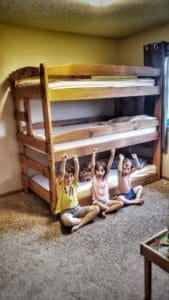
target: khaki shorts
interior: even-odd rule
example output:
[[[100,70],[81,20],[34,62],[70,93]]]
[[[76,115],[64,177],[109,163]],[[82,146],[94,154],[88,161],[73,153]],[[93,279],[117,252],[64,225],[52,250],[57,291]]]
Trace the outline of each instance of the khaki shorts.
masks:
[[[60,218],[61,218],[67,214],[70,214],[74,217],[81,218],[85,216],[89,211],[90,210],[90,206],[81,206],[79,205],[75,207],[70,209],[67,209],[63,211],[59,214]]]

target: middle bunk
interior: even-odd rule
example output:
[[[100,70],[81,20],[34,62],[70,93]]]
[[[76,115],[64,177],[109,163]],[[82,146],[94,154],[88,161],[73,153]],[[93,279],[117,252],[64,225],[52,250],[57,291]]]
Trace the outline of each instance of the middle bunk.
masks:
[[[84,120],[87,122],[81,123],[84,119],[70,120],[63,122],[57,126],[57,121],[53,123],[52,132],[52,136],[54,156],[56,161],[60,160],[60,157],[65,153],[69,153],[69,155],[74,155],[83,156],[87,153],[92,153],[93,148],[97,148],[98,152],[101,152],[109,149],[116,148],[121,148],[150,141],[157,140],[159,136],[158,132],[159,120],[155,117],[144,115],[138,115],[140,116],[122,117],[110,119],[106,121],[96,121]],[[45,140],[45,133],[44,129],[34,129],[33,134],[34,138],[41,141]],[[70,123],[69,125],[66,123]]]

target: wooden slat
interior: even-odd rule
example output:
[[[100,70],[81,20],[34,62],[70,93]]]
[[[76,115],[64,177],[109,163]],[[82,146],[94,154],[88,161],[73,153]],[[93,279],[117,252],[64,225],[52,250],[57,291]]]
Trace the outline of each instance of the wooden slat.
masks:
[[[31,99],[39,99],[41,97],[40,90],[40,86],[38,85],[33,85],[33,86],[17,87],[15,89],[14,94],[15,92],[15,97],[18,99],[28,98]]]
[[[104,116],[98,116],[94,117],[80,118],[73,119],[69,119],[63,120],[52,121],[52,127],[62,126],[67,125],[79,124],[92,122],[101,121],[106,121],[110,119],[110,117]],[[32,128],[35,129],[44,129],[44,122],[40,122],[32,124]],[[23,130],[26,129],[25,125],[24,127],[23,125]]]
[[[80,100],[84,99],[86,100],[99,99],[114,98],[140,96],[157,95],[161,92],[160,91],[158,86],[154,86],[150,87],[149,86],[143,87],[144,86],[138,87],[126,87],[120,88],[104,87],[106,88],[101,87],[93,88],[95,87],[87,88],[76,88],[54,89],[49,89],[49,100],[52,101],[65,101]]]
[[[84,145],[80,146],[77,144],[73,147],[72,148],[55,151],[55,160],[58,161],[60,160],[62,155],[64,155],[65,152],[69,153],[69,156],[78,155],[79,157],[88,154],[92,153],[93,149],[97,147],[98,152],[102,152],[113,148],[119,149],[117,148],[122,148],[127,147],[132,145],[141,144],[147,142],[153,141],[158,139],[159,135],[158,132],[153,132],[155,133],[150,133],[142,136],[130,137],[126,138],[124,135],[124,138],[118,138],[114,140],[110,141],[106,141],[106,142],[101,139],[99,142],[90,144],[91,145]]]
[[[33,133],[32,128],[32,121],[31,114],[30,99],[28,98],[24,98],[24,108],[27,116],[26,125],[27,135],[32,136]]]
[[[36,171],[46,177],[49,178],[49,169],[45,166],[34,160],[29,158],[24,155],[20,155],[20,159],[21,163],[25,164],[27,168],[30,168]]]
[[[154,111],[154,116],[158,118],[159,120],[159,125],[160,123],[159,130],[159,139],[154,143],[153,156],[153,164],[156,165],[158,172],[157,170],[158,175],[158,179],[162,178],[161,177],[162,170],[161,155],[162,157],[161,148],[161,132],[162,114],[162,84],[161,79],[159,79],[157,85],[158,83],[159,88],[161,91],[160,95],[156,97],[156,99]]]
[[[50,195],[49,191],[48,191],[41,186],[37,183],[30,178],[32,177],[28,177],[27,174],[22,173],[21,175],[22,181],[24,184],[25,185],[30,189],[40,196],[41,198],[45,200],[49,203],[50,203]]]
[[[29,136],[28,136],[24,134],[20,133],[21,134],[17,134],[17,136],[18,140],[23,142],[24,143],[40,150],[46,153],[47,149],[47,146],[45,141],[36,139],[36,138]]]
[[[14,104],[14,118],[16,119],[16,123],[17,133],[21,133],[22,132],[22,128],[21,123],[19,118],[17,118],[17,112],[21,111],[20,110],[20,101],[17,100],[15,96],[15,82],[12,81],[11,84],[11,91]]]
[[[60,126],[68,125],[79,124],[93,122],[103,121],[107,121],[111,118],[107,116],[96,116],[94,117],[78,118],[73,119],[69,119],[56,121],[52,121],[52,123],[53,127]]]
[[[130,75],[150,77],[156,77],[160,76],[160,69],[150,67],[136,66],[130,66],[114,65],[92,64],[66,64],[64,65],[59,65],[52,67],[48,67],[47,69],[47,73],[49,77],[61,75],[62,76],[81,76],[108,75]]]
[[[17,71],[12,72],[9,77],[11,81],[12,80],[15,81],[23,79],[30,78],[34,77],[39,76],[39,68],[35,67],[28,67],[30,66],[22,68],[15,70]]]
[[[19,121],[25,121],[26,123],[27,119],[27,113],[23,112],[24,111],[19,111],[15,110],[14,115],[15,115],[15,119]]]
[[[27,178],[27,183],[30,189],[40,196],[40,197],[46,201],[50,204],[50,192],[45,189],[37,183],[30,178]]]
[[[88,128],[78,129],[78,128],[64,133],[53,136],[53,143],[57,144],[60,143],[79,140],[84,139],[101,136],[110,135],[110,134],[124,132],[132,130],[136,130],[144,128],[154,127],[159,125],[159,121],[157,120],[138,120],[134,121],[131,121],[119,123],[113,123],[113,122],[108,125],[103,125],[99,126],[99,125]]]

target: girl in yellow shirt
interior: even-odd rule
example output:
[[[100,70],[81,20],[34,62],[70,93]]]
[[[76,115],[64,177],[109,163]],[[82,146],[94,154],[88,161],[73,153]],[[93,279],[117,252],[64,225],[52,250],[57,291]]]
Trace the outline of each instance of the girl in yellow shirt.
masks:
[[[78,229],[91,221],[98,215],[100,211],[99,207],[94,205],[84,206],[80,206],[78,202],[77,190],[78,186],[79,164],[78,157],[76,156],[73,157],[74,163],[74,168],[70,167],[71,166],[66,166],[66,164],[68,157],[66,153],[61,159],[60,175],[56,183],[57,195],[58,199],[55,211],[56,214],[60,213],[59,214],[61,222],[66,226],[72,227],[71,232],[78,230]]]

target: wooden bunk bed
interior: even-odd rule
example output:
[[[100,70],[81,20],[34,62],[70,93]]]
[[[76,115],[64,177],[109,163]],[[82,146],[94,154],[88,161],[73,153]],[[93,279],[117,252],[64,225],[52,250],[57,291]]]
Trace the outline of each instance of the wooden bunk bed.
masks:
[[[42,64],[38,67],[27,67],[16,70],[10,74],[12,94],[14,101],[14,108],[17,130],[17,137],[19,145],[19,157],[21,165],[21,172],[22,180],[25,191],[32,190],[49,203],[53,212],[57,200],[56,189],[56,164],[65,152],[70,156],[76,154],[80,157],[91,154],[93,149],[97,148],[98,152],[102,152],[114,148],[118,149],[145,143],[151,143],[153,148],[152,163],[155,168],[147,174],[142,171],[141,175],[133,177],[133,184],[144,184],[160,179],[161,170],[161,125],[161,103],[162,101],[160,89],[161,82],[159,69],[148,67],[105,65],[71,64],[67,65],[58,65],[54,67],[48,67]],[[140,96],[148,106],[149,97],[154,99],[153,115],[147,116],[139,114],[132,116],[109,118],[103,116],[85,117],[81,118],[77,117],[72,119],[60,120],[52,116],[52,107],[56,102],[67,104],[73,101],[74,105],[80,101],[103,101],[105,107],[107,99],[111,99],[114,103],[122,101],[125,99],[138,99]],[[42,108],[43,122],[33,122],[32,117],[32,111],[31,102],[41,101]],[[81,184],[81,191],[79,189],[79,200],[81,204],[89,203],[90,195],[90,182]],[[110,183],[111,195],[117,193],[117,181],[112,187]]]

